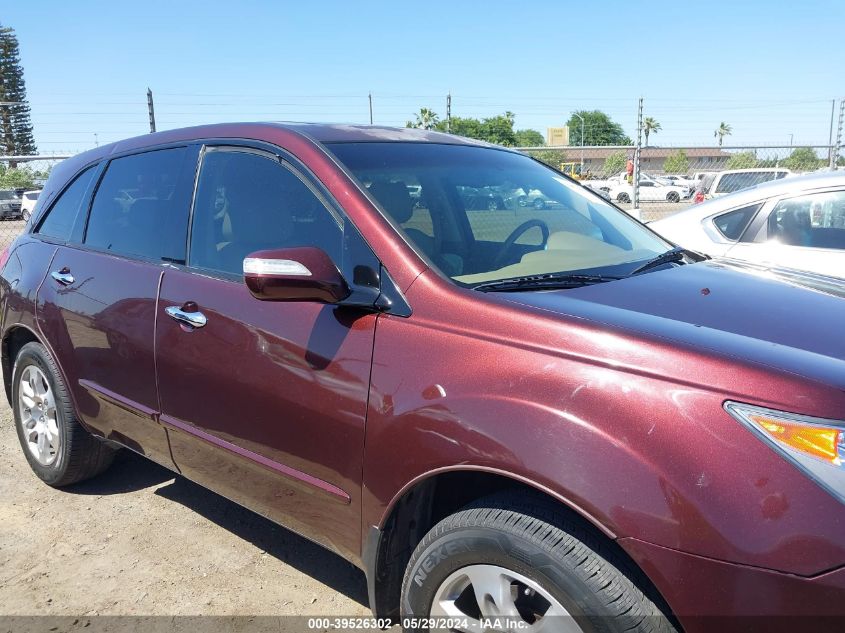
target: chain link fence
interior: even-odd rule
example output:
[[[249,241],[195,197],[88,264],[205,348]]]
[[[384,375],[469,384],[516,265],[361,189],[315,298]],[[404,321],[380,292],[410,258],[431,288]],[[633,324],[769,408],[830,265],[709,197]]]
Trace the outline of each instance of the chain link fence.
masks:
[[[5,156],[0,162],[0,250],[5,249],[23,230],[37,201],[38,195],[52,167],[64,158],[46,158],[34,160],[24,156],[24,160],[9,160]],[[61,153],[62,157],[72,153]]]
[[[626,210],[640,209],[638,215],[644,222],[665,217],[709,197],[713,193],[727,193],[790,174],[798,174],[830,169],[832,164],[843,169],[845,162],[842,155],[834,156],[835,147],[826,145],[797,147],[791,146],[764,145],[760,146],[666,147],[641,147],[639,154],[639,183],[634,183],[636,146],[532,147],[519,149],[595,190]],[[723,174],[717,181],[718,192],[709,191],[719,173]]]

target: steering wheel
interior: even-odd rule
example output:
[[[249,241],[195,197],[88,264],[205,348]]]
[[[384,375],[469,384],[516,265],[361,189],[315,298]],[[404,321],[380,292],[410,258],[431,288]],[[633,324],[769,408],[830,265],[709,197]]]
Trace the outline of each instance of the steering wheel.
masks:
[[[510,251],[519,237],[533,227],[537,227],[541,230],[542,236],[541,248],[547,244],[550,233],[549,227],[544,221],[535,218],[526,221],[515,228],[505,241],[502,246],[500,251],[494,260],[492,266],[493,270],[501,268],[504,263],[507,259]]]

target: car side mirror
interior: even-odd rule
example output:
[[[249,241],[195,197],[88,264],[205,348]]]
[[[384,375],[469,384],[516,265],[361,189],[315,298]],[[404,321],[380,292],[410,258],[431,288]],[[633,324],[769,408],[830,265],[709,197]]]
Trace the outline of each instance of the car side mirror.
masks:
[[[313,301],[332,304],[337,303],[349,296],[350,290],[345,280],[329,256],[321,249],[314,247],[289,248],[258,251],[250,254],[243,260],[243,270],[245,282],[252,295],[259,300],[276,301]]]

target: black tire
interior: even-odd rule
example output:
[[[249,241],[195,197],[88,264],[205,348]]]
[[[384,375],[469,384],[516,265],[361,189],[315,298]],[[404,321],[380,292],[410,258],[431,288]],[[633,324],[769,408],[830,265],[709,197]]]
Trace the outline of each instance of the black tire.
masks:
[[[24,221],[28,221],[30,217],[30,212],[28,211],[23,211],[21,215],[21,217]]]
[[[18,438],[25,456],[35,474],[48,485],[62,487],[88,479],[105,471],[111,464],[117,451],[92,435],[80,424],[74,410],[63,378],[53,358],[41,343],[31,342],[23,346],[16,357],[12,377],[12,406]],[[48,465],[39,464],[28,448],[24,434],[19,403],[21,374],[29,365],[36,365],[44,374],[53,393],[56,409],[56,418],[60,441],[55,461]]]
[[[658,600],[640,573],[606,543],[585,528],[565,510],[535,495],[505,493],[487,497],[442,520],[426,535],[413,552],[404,576],[400,608],[404,626],[415,618],[428,618],[439,587],[451,574],[470,565],[496,565],[526,577],[547,591],[573,616],[584,631],[647,633],[673,633],[677,630],[668,616],[653,600]]]
[[[629,203],[631,200],[628,194],[623,192],[619,194],[618,193],[617,200],[618,202],[625,203]]]
[[[544,200],[540,198],[536,198],[533,203],[533,205],[534,209],[541,210],[545,209],[546,205],[546,204]]]
[[[676,203],[680,201],[680,195],[676,192],[669,192],[667,195],[667,201],[669,202]]]

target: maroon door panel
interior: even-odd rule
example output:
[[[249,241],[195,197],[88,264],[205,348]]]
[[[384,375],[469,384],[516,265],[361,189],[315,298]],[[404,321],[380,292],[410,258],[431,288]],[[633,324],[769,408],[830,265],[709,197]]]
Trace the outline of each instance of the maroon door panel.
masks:
[[[99,253],[60,246],[40,290],[38,320],[41,328],[60,360],[83,422],[97,433],[120,442],[165,465],[172,467],[166,432],[154,419],[158,409],[153,351],[156,297],[161,267]],[[53,278],[53,272],[64,274],[61,281]]]
[[[218,279],[181,270],[166,270],[161,287],[156,348],[163,423],[169,426],[174,460],[186,476],[353,559],[360,554],[360,486],[365,417],[375,317],[319,303],[259,301],[251,296],[245,283]],[[174,306],[205,317],[205,325],[193,328],[166,314]]]

